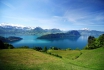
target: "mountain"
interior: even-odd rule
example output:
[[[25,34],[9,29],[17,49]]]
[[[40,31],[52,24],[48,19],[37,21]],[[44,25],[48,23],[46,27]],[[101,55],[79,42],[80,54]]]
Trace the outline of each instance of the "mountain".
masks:
[[[55,29],[44,29],[40,27],[28,27],[21,25],[15,24],[1,23],[0,26],[0,34],[6,34],[19,35],[43,35],[52,34],[61,33],[65,33],[66,32],[62,31],[59,29],[53,28]],[[104,31],[100,31],[92,30],[85,29],[81,30],[76,30],[82,35],[88,35],[86,36],[92,35],[93,36],[98,35],[98,36],[102,34],[104,34]],[[72,31],[71,29],[69,32]],[[67,30],[67,32],[68,32],[68,31]],[[72,33],[71,32],[71,34],[72,34]]]
[[[73,31],[69,31],[65,34],[71,35],[69,36],[80,36],[81,34],[76,30],[71,30]]]
[[[78,30],[79,33],[84,36],[98,36],[102,34],[104,34],[104,31],[100,31],[92,30]]]
[[[24,26],[22,25],[14,24],[2,23],[1,22],[0,27],[7,29],[19,29],[23,30],[21,29],[26,30],[30,30],[34,28]]]
[[[33,27],[28,27],[20,25],[16,25],[12,24],[11,24],[4,23],[0,24],[0,34],[13,34],[16,35],[14,34],[18,35],[17,34],[25,35],[23,34],[28,35],[42,35],[54,33],[62,33],[62,31],[58,29],[42,29],[41,27],[31,28]]]
[[[42,39],[53,40],[56,39],[54,40],[58,39],[56,40],[61,39],[66,39],[70,38],[71,40],[72,37],[78,37],[75,39],[77,39],[81,36],[79,32],[75,30],[71,31],[70,31],[66,33],[62,33],[50,34],[44,35],[37,38],[38,39]],[[73,39],[74,39],[75,38],[73,38]]]

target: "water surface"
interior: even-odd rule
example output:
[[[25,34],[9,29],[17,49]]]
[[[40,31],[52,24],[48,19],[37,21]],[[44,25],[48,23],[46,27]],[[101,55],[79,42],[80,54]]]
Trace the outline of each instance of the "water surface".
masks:
[[[74,38],[70,38],[66,39],[68,38],[64,39],[53,39],[49,40],[37,39],[38,36],[34,35],[25,35],[21,36],[16,36],[19,37],[23,38],[23,40],[16,42],[11,43],[14,47],[27,46],[29,46],[31,48],[37,46],[42,47],[47,46],[48,48],[53,47],[57,47],[63,49],[69,48],[73,49],[80,48],[78,49],[83,49],[87,44],[87,40],[88,36],[81,36],[77,38],[76,37]],[[12,35],[8,35],[6,36],[10,36]]]

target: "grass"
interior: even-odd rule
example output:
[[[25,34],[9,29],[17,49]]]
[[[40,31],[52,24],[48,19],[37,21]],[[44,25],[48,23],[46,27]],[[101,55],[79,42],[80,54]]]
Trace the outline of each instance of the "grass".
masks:
[[[83,67],[92,69],[97,70],[103,70],[104,68],[104,55],[103,57],[104,53],[104,48],[102,48],[104,47],[92,50],[79,50],[81,51],[75,50],[64,51],[60,50],[56,51],[57,50],[49,50],[48,52],[52,53],[53,54],[58,54],[62,56],[66,62],[69,62],[71,64]],[[78,57],[78,58],[75,57],[79,56]]]
[[[0,70],[103,70],[104,66],[104,48],[97,48],[99,49],[91,50],[66,50],[68,51],[62,50],[48,50],[48,53],[54,54],[58,54],[59,55],[63,57],[61,58],[60,58],[44,53],[36,51],[32,49],[6,49],[0,50]]]

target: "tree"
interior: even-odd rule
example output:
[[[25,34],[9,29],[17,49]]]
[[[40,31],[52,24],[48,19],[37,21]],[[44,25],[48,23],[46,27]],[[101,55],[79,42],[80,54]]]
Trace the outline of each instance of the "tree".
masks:
[[[96,40],[94,36],[89,36],[88,39],[88,47],[87,45],[86,49],[92,49],[96,48],[95,42]]]
[[[33,49],[37,51],[41,51],[43,49],[40,47],[33,47]]]
[[[44,52],[47,52],[47,48],[46,45],[43,49]]]
[[[88,46],[91,50],[92,49],[95,47],[95,42],[94,44],[95,40],[95,37],[93,36],[89,36],[88,39]]]
[[[100,47],[104,46],[104,34],[100,35],[98,39],[99,44],[99,48]]]
[[[3,49],[13,49],[15,47],[13,45],[6,43],[4,43],[5,48]]]
[[[101,47],[104,47],[104,34],[101,35],[97,38],[96,38],[93,36],[89,36],[88,39],[88,45],[84,48],[87,49],[93,49]]]
[[[61,49],[56,47],[52,47],[49,49],[56,50]]]
[[[4,44],[0,39],[0,49],[4,49],[5,48]]]

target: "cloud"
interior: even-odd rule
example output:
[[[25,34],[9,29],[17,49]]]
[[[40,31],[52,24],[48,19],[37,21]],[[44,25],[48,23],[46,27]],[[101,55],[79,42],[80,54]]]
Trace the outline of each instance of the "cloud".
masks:
[[[17,17],[13,16],[2,16],[2,17],[10,19],[17,21],[23,21],[28,22],[32,20],[32,17],[31,20],[29,18],[19,17],[15,16]]]
[[[12,9],[15,9],[15,7],[11,4],[10,3],[5,1],[6,2],[3,1],[2,3]]]
[[[0,26],[10,25],[11,26],[15,26],[22,27],[26,27],[26,26],[18,24],[8,23],[1,23]]]
[[[88,28],[82,28],[82,30],[91,30]]]
[[[16,17],[6,16],[2,16],[4,17],[11,20],[14,20],[14,22],[18,21],[21,22],[21,21],[25,22],[20,24],[25,24],[29,26],[33,26],[31,27],[35,26],[39,26],[43,28],[54,28],[52,27],[57,28],[57,26],[62,25],[60,23],[62,20],[62,18],[58,16],[54,16],[50,18],[44,18],[30,17]],[[31,25],[27,24],[30,23],[31,23]]]
[[[96,11],[92,12],[90,11],[86,11],[86,8],[81,8],[77,9],[74,9],[70,10],[72,9],[65,11],[67,12],[65,12],[63,17],[66,18],[67,21],[70,22],[75,25],[94,25],[92,26],[99,25],[104,25],[104,24],[102,24],[104,21],[104,15],[103,11]]]
[[[77,22],[77,20],[85,19],[87,16],[87,14],[84,10],[84,8],[79,8],[81,9],[72,9],[68,10],[64,13],[64,17],[70,22]]]
[[[95,18],[95,20],[99,21],[103,21],[104,23],[104,12],[100,12],[100,14],[99,12]]]

